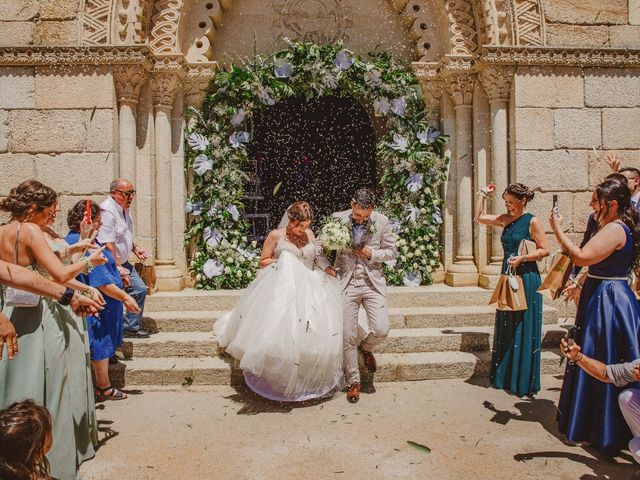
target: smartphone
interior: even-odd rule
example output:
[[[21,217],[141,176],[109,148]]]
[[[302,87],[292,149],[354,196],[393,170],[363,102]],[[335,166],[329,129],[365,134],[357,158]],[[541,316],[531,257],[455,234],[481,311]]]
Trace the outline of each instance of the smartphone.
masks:
[[[90,224],[92,223],[91,212],[90,204],[90,200],[88,199],[86,200],[85,213],[85,218],[87,219],[87,223]]]
[[[570,348],[575,342],[574,341],[576,333],[577,327],[574,325],[561,325],[561,327],[566,329],[567,330],[564,336],[564,338]],[[560,365],[562,365],[563,364],[565,359],[564,355],[562,355],[560,361]]]
[[[553,209],[554,215],[558,216],[559,214],[558,200],[558,196],[557,194],[553,194]]]

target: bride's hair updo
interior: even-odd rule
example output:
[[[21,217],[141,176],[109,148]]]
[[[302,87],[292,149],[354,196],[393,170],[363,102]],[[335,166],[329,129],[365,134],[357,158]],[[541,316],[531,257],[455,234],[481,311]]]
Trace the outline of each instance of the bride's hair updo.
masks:
[[[55,204],[57,200],[57,193],[52,189],[35,180],[28,180],[11,190],[9,196],[0,201],[0,210],[6,211],[10,213],[12,217],[23,217],[28,213],[32,205],[36,205],[36,210],[41,210]]]
[[[287,211],[288,218],[290,222],[303,222],[312,220],[312,214],[310,205],[304,201],[298,201],[291,205]]]
[[[507,194],[513,195],[518,200],[526,199],[526,204],[533,199],[535,195],[533,191],[527,186],[521,183],[513,183],[508,186],[503,193],[503,197]]]

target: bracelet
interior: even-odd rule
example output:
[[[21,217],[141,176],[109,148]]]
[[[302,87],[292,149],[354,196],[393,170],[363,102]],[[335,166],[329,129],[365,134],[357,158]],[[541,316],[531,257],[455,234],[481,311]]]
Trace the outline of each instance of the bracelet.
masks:
[[[477,192],[477,195],[483,197],[483,198],[487,198],[488,196],[488,192],[487,192],[483,189]]]
[[[94,288],[90,287],[87,290],[83,291],[80,292],[80,294],[86,297],[93,299],[94,292]]]
[[[583,360],[584,356],[585,355],[581,353],[583,352],[579,352],[574,361],[572,362],[576,364]]]
[[[93,265],[91,265],[91,262],[88,257],[84,260],[86,260],[86,266],[83,268],[82,273],[86,275],[90,273],[93,269]]]
[[[60,299],[58,302],[60,305],[67,306],[69,305],[71,300],[75,293],[75,291],[74,290],[70,288],[66,288],[65,292],[62,295]]]

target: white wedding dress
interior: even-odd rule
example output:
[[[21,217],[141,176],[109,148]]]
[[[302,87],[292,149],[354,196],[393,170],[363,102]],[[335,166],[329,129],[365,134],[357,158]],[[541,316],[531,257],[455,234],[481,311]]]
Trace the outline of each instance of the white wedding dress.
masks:
[[[318,269],[313,268],[318,249],[314,240],[300,248],[283,237],[276,246],[275,255],[278,261],[261,270],[238,302],[233,311],[214,324],[214,331],[219,343],[230,355],[239,360],[247,385],[256,393],[268,399],[279,401],[302,401],[326,396],[343,387],[344,381],[343,366],[343,333],[341,292],[339,281]]]

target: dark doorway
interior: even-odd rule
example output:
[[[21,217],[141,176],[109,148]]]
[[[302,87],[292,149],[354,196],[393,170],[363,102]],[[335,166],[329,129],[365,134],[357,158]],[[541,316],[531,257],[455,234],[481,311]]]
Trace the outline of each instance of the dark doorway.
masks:
[[[353,99],[328,96],[309,101],[299,98],[293,98],[282,101],[257,115],[255,119],[250,154],[252,160],[253,178],[247,189],[246,208],[247,216],[253,225],[252,237],[261,241],[270,229],[276,228],[286,208],[297,200],[305,200],[311,204],[316,220],[333,212],[347,209],[354,191],[362,187],[374,188],[377,184],[376,169],[376,148],[375,131],[367,111]]]

